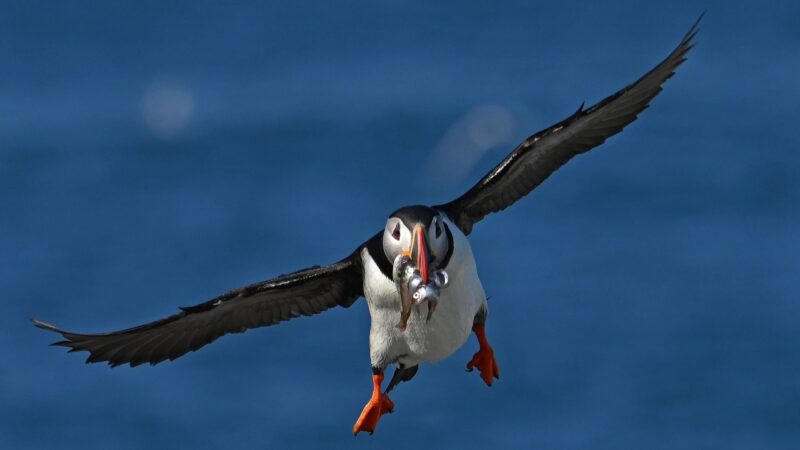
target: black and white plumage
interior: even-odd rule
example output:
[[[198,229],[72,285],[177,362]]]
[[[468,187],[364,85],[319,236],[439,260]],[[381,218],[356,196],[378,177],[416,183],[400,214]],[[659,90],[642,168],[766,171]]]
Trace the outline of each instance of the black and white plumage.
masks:
[[[413,206],[399,209],[389,217],[385,229],[362,244],[350,255],[338,262],[324,267],[314,267],[237,289],[158,321],[116,332],[97,334],[73,333],[34,319],[35,326],[61,334],[65,339],[54,344],[75,351],[89,351],[87,362],[106,362],[113,366],[151,364],[174,359],[203,346],[226,334],[274,324],[300,316],[312,315],[337,306],[349,307],[360,297],[366,297],[371,317],[370,346],[371,362],[376,375],[394,363],[399,368],[386,391],[414,376],[419,364],[439,360],[450,355],[464,343],[475,325],[482,325],[487,315],[486,299],[467,238],[476,223],[489,214],[503,210],[526,195],[571,158],[597,146],[635,120],[661,90],[664,83],[684,60],[698,29],[699,18],[673,51],[659,64],[636,81],[587,109],[582,106],[571,116],[529,137],[466,193],[451,202],[431,207]],[[399,329],[400,301],[397,287],[392,277],[393,262],[411,245],[412,233],[423,233],[432,268],[446,270],[451,285],[442,291],[436,312],[429,321],[419,311],[411,314],[407,329]],[[367,407],[354,431],[372,431],[378,419],[363,425]]]

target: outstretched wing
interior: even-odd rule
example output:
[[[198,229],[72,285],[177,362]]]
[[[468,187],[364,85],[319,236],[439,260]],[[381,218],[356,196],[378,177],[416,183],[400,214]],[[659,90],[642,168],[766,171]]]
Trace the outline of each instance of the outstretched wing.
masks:
[[[325,267],[314,267],[237,289],[195,306],[183,308],[178,314],[150,323],[121,331],[99,334],[82,334],[65,331],[44,322],[33,320],[36,326],[59,333],[66,339],[52,344],[70,348],[70,352],[77,351],[90,351],[87,363],[107,361],[112,367],[128,363],[132,366],[148,363],[155,365],[167,359],[173,360],[190,351],[194,351],[228,333],[240,333],[252,328],[272,325],[295,317],[313,315],[336,306],[348,307],[363,294],[360,252],[356,251],[346,259]]]
[[[435,207],[446,212],[465,234],[469,234],[474,224],[488,214],[501,211],[529,193],[549,176],[574,156],[594,148],[635,120],[638,114],[648,107],[650,102],[662,89],[663,83],[673,75],[677,67],[686,59],[686,55],[693,45],[692,41],[697,32],[702,15],[684,36],[680,43],[661,63],[635,82],[587,109],[583,110],[583,105],[570,117],[528,138],[465,194],[453,201]]]

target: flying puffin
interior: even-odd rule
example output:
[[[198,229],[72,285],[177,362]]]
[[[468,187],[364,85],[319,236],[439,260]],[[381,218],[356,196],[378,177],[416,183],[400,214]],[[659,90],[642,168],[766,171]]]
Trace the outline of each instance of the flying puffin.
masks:
[[[195,351],[226,334],[276,324],[296,317],[313,315],[337,306],[348,308],[360,297],[365,297],[371,318],[369,341],[373,388],[371,397],[353,427],[353,433],[373,432],[382,414],[393,412],[394,404],[387,395],[398,383],[411,380],[421,364],[444,359],[461,347],[473,332],[480,347],[466,367],[468,371],[476,369],[489,387],[501,372],[486,336],[487,302],[468,237],[476,223],[487,215],[503,210],[525,196],[571,158],[599,145],[635,120],[684,60],[698,30],[699,18],[669,55],[643,77],[585,110],[582,105],[573,115],[527,138],[467,192],[450,202],[432,206],[405,206],[391,213],[383,229],[354,250],[348,257],[325,267],[316,266],[239,288],[160,320],[116,332],[93,334],[73,333],[34,319],[35,326],[61,334],[66,339],[52,344],[90,353],[86,363],[105,362],[112,366],[154,364]],[[385,390],[381,391],[385,370],[393,364],[396,368]]]

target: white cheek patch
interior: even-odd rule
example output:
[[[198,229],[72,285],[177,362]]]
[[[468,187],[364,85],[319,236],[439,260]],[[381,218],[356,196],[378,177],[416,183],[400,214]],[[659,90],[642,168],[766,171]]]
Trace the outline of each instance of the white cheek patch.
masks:
[[[411,233],[403,223],[398,219],[392,219],[387,225],[384,231],[383,244],[384,251],[386,256],[389,261],[393,261],[396,256],[402,254],[403,250],[408,249],[411,244]],[[400,237],[399,241],[393,237],[395,228],[399,225]]]
[[[398,247],[398,254],[402,252],[405,249],[409,249],[411,245],[411,232],[403,225],[401,225],[401,237],[400,241],[397,241]]]

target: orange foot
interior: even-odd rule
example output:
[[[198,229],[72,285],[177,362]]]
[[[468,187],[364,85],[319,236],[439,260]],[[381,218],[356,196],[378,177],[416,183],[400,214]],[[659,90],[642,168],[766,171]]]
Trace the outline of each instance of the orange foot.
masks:
[[[499,367],[494,357],[494,353],[485,336],[485,326],[482,324],[477,324],[473,326],[473,331],[477,336],[479,343],[479,350],[467,365],[467,371],[471,372],[474,368],[478,368],[480,376],[487,385],[491,387],[493,379],[499,379]]]
[[[356,435],[361,431],[373,433],[381,416],[386,413],[391,413],[394,408],[394,404],[387,395],[381,392],[381,385],[384,376],[382,372],[373,375],[373,381],[374,387],[372,397],[365,406],[361,414],[353,428],[353,434]]]

